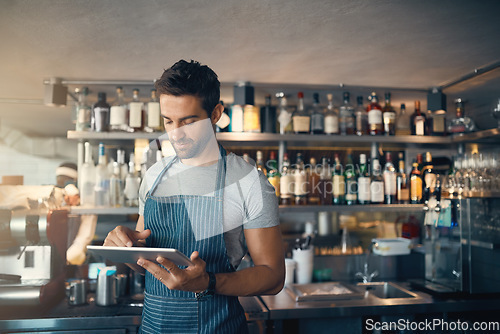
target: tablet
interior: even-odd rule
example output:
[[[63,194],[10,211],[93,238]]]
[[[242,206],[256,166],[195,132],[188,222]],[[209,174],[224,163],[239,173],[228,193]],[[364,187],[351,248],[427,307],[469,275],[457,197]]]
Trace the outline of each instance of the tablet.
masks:
[[[155,261],[158,256],[161,256],[168,259],[177,265],[182,266],[188,266],[193,264],[188,257],[176,249],[170,248],[161,248],[139,247],[126,247],[104,246],[98,246],[88,245],[87,250],[103,258],[114,262],[125,263],[136,263],[139,258],[143,258],[148,260]]]

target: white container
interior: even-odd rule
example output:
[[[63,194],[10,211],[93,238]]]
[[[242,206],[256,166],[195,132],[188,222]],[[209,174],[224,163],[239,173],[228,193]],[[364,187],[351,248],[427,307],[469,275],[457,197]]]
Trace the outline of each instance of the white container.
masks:
[[[286,258],[285,261],[285,285],[293,284],[294,283],[294,279],[296,266],[296,262],[295,260],[290,258]]]
[[[394,255],[405,255],[410,254],[411,250],[411,240],[404,238],[376,238],[371,241],[375,243],[373,247],[373,253],[379,255],[385,256]]]
[[[306,284],[311,283],[312,279],[313,272],[314,258],[314,248],[315,247],[311,246],[306,249],[293,249],[293,258],[296,262],[296,284]]]

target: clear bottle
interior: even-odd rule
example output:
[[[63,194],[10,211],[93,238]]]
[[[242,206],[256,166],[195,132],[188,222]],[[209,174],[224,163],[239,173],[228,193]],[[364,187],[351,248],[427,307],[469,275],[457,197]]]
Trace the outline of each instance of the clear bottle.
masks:
[[[380,204],[384,203],[384,183],[380,164],[378,159],[373,159],[372,164],[373,164],[373,168],[370,187],[370,191],[371,203],[376,204]]]
[[[345,196],[347,205],[352,205],[357,204],[358,194],[358,180],[356,171],[351,154],[348,154],[347,159],[345,171],[346,194]]]
[[[105,207],[109,206],[109,190],[110,176],[107,165],[107,161],[105,151],[105,147],[103,143],[100,143],[98,150],[98,163],[95,169],[96,173],[95,190],[95,206]]]
[[[339,119],[340,135],[350,135],[355,133],[355,122],[354,109],[350,102],[350,96],[349,92],[343,92],[343,103],[339,109]]]
[[[455,99],[456,111],[456,115],[450,122],[448,129],[448,133],[464,133],[476,131],[476,127],[474,122],[469,117],[465,116],[464,110],[464,106],[465,102],[461,98]]]
[[[140,182],[135,166],[135,157],[134,153],[131,153],[129,159],[128,172],[125,179],[124,188],[124,193],[125,205],[129,207],[137,207],[139,204],[139,188]]]
[[[268,171],[267,176],[268,180],[275,189],[275,193],[278,198],[280,197],[280,175],[275,151],[271,151],[269,155],[269,159],[267,163],[267,169]]]
[[[409,204],[410,198],[408,176],[405,169],[405,165],[404,156],[403,152],[399,152],[398,155],[399,161],[398,165],[399,169],[397,175],[397,202],[400,204]]]
[[[256,166],[257,170],[261,171],[266,177],[267,175],[267,171],[264,163],[263,152],[259,150],[256,153]]]
[[[333,196],[332,203],[336,205],[345,205],[345,177],[343,171],[343,167],[340,161],[339,153],[334,155],[334,167],[332,179],[333,185]]]
[[[81,168],[79,184],[80,190],[80,200],[82,206],[95,206],[95,197],[94,193],[95,187],[95,179],[96,175],[95,166],[92,156],[91,146],[89,142],[85,142],[84,147],[84,152],[85,158]]]
[[[363,135],[367,135],[369,134],[368,127],[368,116],[366,110],[366,109],[363,105],[363,97],[358,95],[357,100],[357,105],[355,109],[355,122],[356,126],[355,130],[355,134],[359,136]]]
[[[284,155],[281,173],[280,184],[280,205],[290,205],[293,203],[294,187],[294,177],[289,158],[288,153],[284,153]]]
[[[319,102],[319,94],[314,92],[313,97],[313,103],[311,113],[311,133],[314,134],[324,134],[325,120],[325,116]]]
[[[257,106],[251,105],[245,105],[243,109],[243,131],[246,132],[258,133],[261,132],[260,114],[260,110]]]
[[[415,101],[415,110],[411,117],[410,126],[411,124],[411,134],[414,135],[418,135],[420,136],[427,135],[427,128],[428,128],[426,116],[421,112],[420,107],[420,101],[416,100],[418,101]]]
[[[285,94],[282,92],[276,93],[276,96],[279,100],[278,114],[279,132],[280,134],[284,134],[293,133],[292,114],[287,105],[287,100]]]
[[[81,91],[79,91],[78,96],[78,101],[76,105],[76,131],[91,131],[92,108],[89,104],[87,99],[88,97],[89,91],[88,87],[83,87]]]
[[[400,112],[396,119],[396,135],[399,136],[407,135],[411,135],[410,122],[410,117],[407,112],[406,110],[406,106],[403,102],[400,106]]]
[[[320,204],[324,205],[328,205],[332,204],[332,173],[329,162],[327,157],[322,157],[321,167],[319,172],[320,176],[319,185],[318,185],[320,196]]]
[[[430,152],[426,152],[425,157],[425,165],[423,169],[422,176],[424,185],[424,189],[427,188],[429,189],[429,193],[431,194],[435,191],[434,190],[436,183],[436,175],[437,175],[433,165],[432,156]]]
[[[295,205],[307,205],[307,199],[309,192],[309,186],[307,174],[305,168],[304,161],[301,153],[297,153],[295,170],[294,171],[294,199]]]
[[[123,182],[121,176],[121,169],[119,164],[116,161],[113,166],[113,173],[110,178],[110,198],[109,202],[111,207],[119,207],[123,206],[124,202],[123,189]]]
[[[157,95],[156,89],[151,89],[151,96],[150,100],[147,104],[147,125],[144,130],[147,132],[160,132],[164,130],[163,125],[163,120],[161,116],[160,105]]]
[[[98,100],[96,104],[94,104],[92,111],[91,124],[92,130],[96,132],[104,132],[108,131],[109,127],[109,121],[110,105],[106,101],[106,93],[102,92],[98,92]]]
[[[119,167],[119,175],[122,182],[125,182],[125,179],[128,172],[128,167],[125,162],[125,151],[122,149],[118,149],[117,152],[117,158],[116,163]]]
[[[370,103],[367,108],[368,117],[369,135],[383,135],[383,125],[382,108],[379,104],[377,94],[374,92],[372,92],[370,98]]]
[[[423,183],[420,170],[419,171],[419,166],[418,162],[414,161],[412,164],[412,170],[410,174],[410,203],[413,204],[418,204],[422,203],[422,197]]]
[[[277,119],[277,111],[276,107],[271,104],[271,95],[267,94],[265,97],[265,105],[260,108],[261,130],[261,132],[266,133],[276,133]]]
[[[333,101],[333,94],[327,94],[328,105],[325,112],[324,129],[325,133],[331,135],[337,135],[340,133],[339,126],[339,120],[338,113],[335,109],[335,107]]]
[[[311,157],[310,162],[308,168],[306,168],[308,177],[310,181],[310,189],[309,194],[308,203],[312,205],[320,205],[320,198],[321,194],[319,189],[320,183],[320,171],[317,165],[315,157]]]
[[[385,105],[383,109],[384,135],[394,136],[396,131],[396,113],[391,104],[391,95],[388,91],[385,94]]]
[[[236,104],[231,106],[230,113],[230,118],[229,131],[232,132],[243,132],[244,117],[243,108],[241,105]]]
[[[385,160],[386,159],[383,172],[384,186],[384,195],[385,201],[384,199],[385,204],[395,204],[397,197],[397,173],[394,165],[392,161],[392,155],[390,152],[386,152]]]
[[[303,92],[298,92],[298,102],[297,109],[293,115],[292,118],[293,127],[293,131],[297,134],[310,134],[310,115],[306,110],[304,104],[304,96]]]
[[[359,204],[371,204],[371,192],[370,188],[371,182],[370,172],[368,166],[367,160],[365,154],[360,154],[360,164],[358,182],[358,200]]]
[[[128,107],[124,99],[124,93],[122,87],[116,87],[116,99],[110,109],[110,131],[128,131]]]
[[[133,89],[133,96],[132,100],[129,104],[129,118],[128,131],[133,132],[138,132],[144,130],[145,111],[144,104],[139,98],[139,89]]]

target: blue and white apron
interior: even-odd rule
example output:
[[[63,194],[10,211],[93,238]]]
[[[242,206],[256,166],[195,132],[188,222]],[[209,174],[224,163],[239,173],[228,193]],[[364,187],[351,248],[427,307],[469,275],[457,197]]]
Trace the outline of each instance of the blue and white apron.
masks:
[[[226,151],[220,146],[221,157],[218,161],[215,196],[178,195],[165,197],[155,197],[154,192],[166,171],[178,157],[171,160],[158,176],[146,197],[144,212],[144,219],[145,229],[150,229],[152,233],[146,240],[147,247],[176,248],[189,257],[193,251],[198,251],[200,256],[206,263],[206,270],[217,273],[234,271],[227,255],[223,232],[223,192],[225,183],[226,167]],[[145,285],[145,295],[141,329],[141,333],[247,333],[248,329],[243,309],[238,301],[238,297],[230,296],[216,295],[209,299],[201,301],[197,301],[193,292],[170,290],[146,270]]]

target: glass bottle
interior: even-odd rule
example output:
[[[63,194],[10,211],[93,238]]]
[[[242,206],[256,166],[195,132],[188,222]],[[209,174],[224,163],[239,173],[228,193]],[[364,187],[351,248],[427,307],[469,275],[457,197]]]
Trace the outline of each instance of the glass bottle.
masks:
[[[456,111],[456,115],[450,122],[448,129],[448,133],[464,133],[476,131],[476,127],[474,122],[469,117],[465,116],[464,111],[464,106],[465,102],[461,98],[455,99]]]
[[[139,96],[139,89],[133,89],[133,96],[132,100],[129,104],[129,126],[128,131],[135,132],[142,131],[144,127],[144,120],[145,116],[144,103],[140,101]]]
[[[151,89],[151,97],[149,102],[148,102],[146,107],[147,111],[147,125],[145,128],[145,132],[159,132],[163,131],[163,120],[161,116],[160,105],[156,89]]]
[[[431,111],[431,118],[429,124],[429,134],[433,136],[443,136],[447,135],[446,124],[446,111],[444,110],[438,110],[432,113]]]
[[[372,92],[370,98],[370,103],[367,108],[368,116],[369,135],[383,135],[383,127],[382,108],[379,104],[377,94],[374,92]]]
[[[327,94],[328,105],[326,109],[324,123],[325,121],[325,133],[330,135],[335,134],[335,135],[339,134],[339,119],[337,111],[335,109],[333,102],[333,94]]]
[[[256,153],[256,166],[257,170],[261,171],[266,177],[267,175],[267,171],[265,167],[263,155],[263,152],[259,150]]]
[[[392,161],[392,155],[390,152],[386,152],[385,159],[385,163],[383,172],[384,188],[384,199],[385,204],[396,204],[397,186],[397,173],[394,165]]]
[[[95,169],[96,173],[95,184],[95,206],[109,206],[109,189],[110,175],[108,170],[105,151],[105,147],[103,143],[100,143],[98,150],[98,163]]]
[[[410,203],[413,204],[418,204],[422,203],[422,194],[423,184],[420,170],[419,169],[419,165],[415,160],[412,164],[412,170],[410,174]]]
[[[320,205],[320,200],[321,194],[319,189],[320,183],[320,171],[317,165],[316,159],[311,156],[310,161],[308,168],[306,168],[308,177],[310,181],[310,189],[309,194],[308,203],[314,205]]]
[[[345,204],[345,177],[343,171],[343,167],[340,161],[339,154],[336,153],[334,156],[334,160],[333,181],[333,198],[332,203],[336,205],[341,205]]]
[[[244,116],[243,107],[240,105],[236,104],[231,106],[230,111],[230,118],[229,131],[232,132],[243,132]]]
[[[323,134],[325,133],[324,129],[325,123],[324,125],[324,120],[325,116],[323,111],[319,103],[319,94],[314,92],[313,97],[313,103],[311,113],[311,133],[314,134]]]
[[[349,92],[343,92],[343,104],[340,106],[339,111],[340,115],[339,117],[340,135],[351,135],[355,133],[355,126],[354,109],[350,102],[350,96]]]
[[[268,171],[267,176],[268,180],[275,189],[275,193],[278,198],[280,197],[280,173],[279,173],[277,160],[276,153],[275,151],[271,151],[269,155],[269,159],[267,163],[267,169]]]
[[[110,207],[119,207],[123,206],[124,202],[123,189],[123,182],[120,175],[121,171],[120,166],[116,161],[113,166],[113,173],[110,179]]]
[[[363,97],[358,95],[357,100],[357,105],[355,109],[355,121],[356,127],[355,132],[357,136],[365,135],[369,134],[368,129],[368,116],[366,110],[366,109],[363,105]]]
[[[128,109],[126,104],[124,100],[124,95],[122,87],[116,87],[116,99],[110,109],[110,131],[128,131]]]
[[[373,165],[373,169],[370,187],[371,204],[380,204],[384,203],[384,183],[380,164],[378,159],[373,159],[372,163]]]
[[[403,152],[399,152],[398,156],[399,160],[398,166],[399,168],[397,175],[397,202],[400,204],[409,204],[410,195],[409,193],[408,176],[405,170],[405,165],[404,156]]]
[[[388,91],[385,94],[385,105],[383,109],[384,135],[394,136],[396,132],[396,113],[392,106],[391,105],[391,95]]]
[[[89,142],[85,142],[84,147],[84,162],[82,165],[79,177],[78,185],[80,189],[80,200],[82,206],[94,206],[95,202],[95,197],[94,193],[95,185],[95,179],[96,175],[94,162],[92,158],[92,154],[91,147]]]
[[[281,171],[280,186],[280,205],[290,205],[293,203],[294,187],[294,177],[290,162],[288,153],[284,153],[283,162]]]
[[[109,121],[110,105],[106,101],[106,93],[102,92],[98,92],[98,99],[97,103],[93,106],[91,122],[92,127],[93,131],[99,132],[103,132],[108,131],[109,125]]]
[[[345,172],[345,178],[346,190],[345,199],[347,205],[353,205],[357,203],[358,195],[358,183],[356,171],[351,154],[348,154],[346,163]]]
[[[293,127],[293,131],[297,134],[308,134],[310,131],[310,116],[306,110],[304,106],[304,96],[303,92],[298,92],[298,104],[297,109],[293,115],[292,118]]]
[[[320,203],[323,205],[328,205],[332,204],[332,194],[333,190],[332,185],[332,173],[329,162],[327,157],[322,157],[319,185],[318,186],[320,194]]]
[[[88,87],[83,87],[81,91],[78,94],[78,101],[76,105],[76,131],[87,131],[91,130],[92,108],[89,104],[87,100],[89,91]]]
[[[371,189],[370,191],[371,179],[370,174],[367,162],[366,155],[364,154],[360,154],[360,164],[358,182],[358,200],[359,204],[371,204]]]
[[[119,169],[119,174],[118,174],[123,184],[125,181],[126,176],[128,172],[128,167],[125,162],[125,151],[122,149],[118,149],[117,152],[117,156],[116,165],[118,165]]]
[[[410,118],[406,110],[406,106],[403,102],[400,107],[400,112],[396,119],[396,128],[395,132],[397,136],[410,135],[411,135],[410,122]]]
[[[277,118],[276,107],[271,105],[271,95],[267,94],[265,97],[265,105],[260,108],[261,130],[261,132],[266,133],[276,133]]]
[[[297,153],[295,170],[294,171],[294,197],[296,205],[307,205],[307,199],[309,191],[308,183],[308,179],[304,164],[304,161],[301,153]]]
[[[280,134],[284,134],[293,133],[292,118],[292,114],[287,105],[287,100],[285,95],[282,91],[276,94],[279,100],[278,114],[279,132]]]
[[[243,131],[245,132],[258,133],[261,131],[260,114],[260,110],[257,106],[251,105],[250,106],[249,104],[244,106],[243,111]]]
[[[410,120],[411,128],[411,134],[414,135],[421,135],[419,136],[427,135],[426,131],[427,127],[427,120],[424,114],[421,112],[420,107],[420,101],[415,101],[415,110],[411,117],[411,122]]]
[[[134,153],[131,153],[129,158],[128,171],[126,176],[124,186],[124,191],[123,189],[124,195],[125,205],[129,207],[137,207],[139,204],[139,187],[140,183],[135,166],[135,157]]]
[[[433,165],[432,156],[430,152],[426,152],[425,157],[425,165],[423,169],[422,178],[423,178],[424,188],[428,188],[430,190],[429,192],[431,195],[434,191],[435,186],[436,182],[436,172]]]

